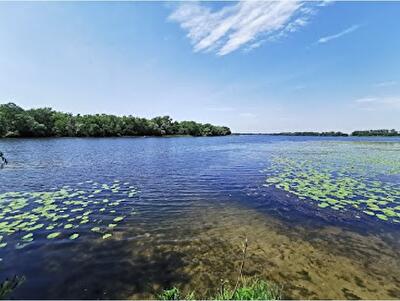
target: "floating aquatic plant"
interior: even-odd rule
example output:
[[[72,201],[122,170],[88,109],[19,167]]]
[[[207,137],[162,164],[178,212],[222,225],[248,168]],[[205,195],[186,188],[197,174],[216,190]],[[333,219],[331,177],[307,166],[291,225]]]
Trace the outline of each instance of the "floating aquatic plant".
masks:
[[[69,236],[71,237],[68,237],[72,240],[73,240],[79,237],[79,234],[77,233],[75,233]]]
[[[112,234],[108,233],[105,234],[101,237],[104,239],[106,239],[112,236]]]
[[[18,192],[7,192],[0,194],[0,248],[8,247],[12,241],[12,245],[20,249],[32,243],[38,238],[45,238],[49,240],[66,239],[75,240],[83,233],[78,230],[82,227],[89,225],[90,232],[97,233],[104,239],[111,237],[110,231],[118,226],[125,218],[123,207],[123,203],[137,195],[138,190],[126,182],[122,184],[117,180],[109,184],[102,184],[92,181],[80,182],[74,187],[66,185],[60,188],[53,188],[48,191]],[[13,239],[8,240],[12,235]]]
[[[360,213],[385,221],[400,223],[400,143],[374,142],[336,142],[308,142],[294,143],[280,149],[273,156],[271,166],[265,171],[268,175],[265,186],[273,186],[297,196],[299,200],[316,202],[319,208],[329,208],[333,210],[355,212],[356,216]]]
[[[47,235],[48,240],[49,239],[52,239],[57,237],[62,233],[58,232],[54,232]]]
[[[121,221],[125,218],[123,216],[119,216],[115,218],[112,220],[115,222],[117,222]]]

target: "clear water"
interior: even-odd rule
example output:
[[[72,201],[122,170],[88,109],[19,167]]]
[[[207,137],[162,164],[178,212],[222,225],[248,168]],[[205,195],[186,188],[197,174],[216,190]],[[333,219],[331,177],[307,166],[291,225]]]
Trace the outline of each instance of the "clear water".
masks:
[[[346,211],[321,208],[311,199],[299,199],[296,195],[274,186],[265,187],[269,169],[277,155],[290,154],[299,157],[304,145],[315,149],[317,156],[321,153],[320,143],[334,144],[369,142],[362,145],[365,155],[378,152],[381,159],[386,157],[375,145],[390,145],[390,161],[378,161],[397,167],[400,139],[370,138],[366,139],[256,136],[231,136],[210,138],[120,138],[4,139],[0,141],[0,149],[6,154],[10,164],[0,171],[0,194],[11,192],[26,193],[27,204],[20,211],[31,213],[41,195],[29,198],[32,193],[65,190],[70,195],[79,190],[90,203],[85,209],[91,209],[88,221],[82,224],[71,221],[75,228],[65,230],[66,220],[55,221],[55,229],[40,228],[33,231],[33,240],[25,244],[21,237],[28,232],[21,228],[2,238],[8,244],[0,250],[0,279],[16,275],[25,275],[26,281],[10,297],[25,299],[75,298],[102,299],[129,298],[153,298],[161,289],[176,286],[188,292],[194,290],[205,297],[220,287],[221,278],[232,282],[236,279],[241,257],[241,245],[246,236],[249,240],[249,250],[244,272],[248,277],[257,276],[281,284],[286,298],[389,299],[400,299],[400,226],[391,219],[386,221],[359,212],[353,208]],[[395,203],[400,202],[396,195],[400,184],[400,178],[395,169],[384,169],[375,175],[378,180],[390,184]],[[94,190],[93,183],[112,185],[119,182],[117,191],[105,189],[89,198]],[[76,195],[56,200],[58,206],[75,218],[79,213],[72,213],[69,207],[62,201],[76,199]],[[371,161],[355,159],[359,170],[368,171]],[[125,218],[110,229],[106,228],[118,215]],[[124,199],[110,208],[101,204],[104,199],[113,202]],[[1,200],[3,210],[13,197],[7,196]],[[60,232],[58,237],[50,240],[47,235],[55,231]],[[79,234],[78,238],[70,239],[71,232]],[[98,225],[101,229],[99,233],[91,230]],[[2,222],[11,214],[3,214]],[[113,236],[102,239],[107,232]],[[132,189],[137,191],[128,197]],[[101,206],[108,209],[100,212]]]

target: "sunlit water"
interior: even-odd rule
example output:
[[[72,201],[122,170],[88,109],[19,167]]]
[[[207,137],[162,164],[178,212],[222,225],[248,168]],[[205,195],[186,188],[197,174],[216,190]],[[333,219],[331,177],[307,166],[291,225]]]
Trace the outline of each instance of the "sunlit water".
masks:
[[[240,265],[242,244],[246,236],[249,242],[244,274],[274,281],[283,287],[284,297],[291,298],[400,299],[400,224],[396,222],[400,185],[400,139],[371,138],[367,139],[254,136],[233,136],[209,138],[168,138],[4,139],[0,141],[0,148],[11,163],[0,171],[0,186],[2,218],[2,243],[8,243],[0,249],[0,280],[15,275],[25,275],[26,281],[13,293],[12,298],[36,299],[49,298],[152,298],[164,288],[179,286],[184,292],[196,291],[198,296],[205,297],[221,287],[221,279],[234,282]],[[293,165],[306,160],[312,163],[312,181],[305,175],[293,173]],[[331,188],[342,174],[359,182],[346,182],[338,192]],[[293,178],[300,179],[300,185],[289,186]],[[343,195],[347,196],[338,203],[330,199]],[[337,151],[325,158],[326,148]],[[271,181],[267,184],[267,178],[278,177],[280,182]],[[289,167],[278,165],[291,159]],[[16,204],[21,207],[18,213],[12,212]],[[348,168],[346,162],[352,162],[354,171]],[[316,189],[326,193],[314,195]],[[336,175],[329,179],[326,173]]]

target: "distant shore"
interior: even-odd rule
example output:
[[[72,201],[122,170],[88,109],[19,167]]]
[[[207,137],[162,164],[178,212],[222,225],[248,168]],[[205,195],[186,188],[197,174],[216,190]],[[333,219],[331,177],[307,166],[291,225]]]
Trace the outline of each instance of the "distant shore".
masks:
[[[362,131],[354,131],[350,134],[341,132],[292,132],[268,133],[232,133],[232,135],[257,135],[280,136],[305,136],[328,137],[400,137],[400,131],[392,130],[364,130]]]

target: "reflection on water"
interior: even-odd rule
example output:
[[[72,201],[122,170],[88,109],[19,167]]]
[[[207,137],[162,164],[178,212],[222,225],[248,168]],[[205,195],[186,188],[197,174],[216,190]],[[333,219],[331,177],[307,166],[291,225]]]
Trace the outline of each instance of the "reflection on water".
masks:
[[[27,281],[14,293],[13,298],[82,298],[86,299],[151,298],[162,289],[177,286],[187,292],[195,290],[197,295],[205,297],[219,288],[223,279],[233,282],[236,278],[241,258],[242,243],[246,236],[249,240],[248,256],[243,273],[248,276],[258,276],[281,284],[286,298],[389,299],[400,298],[400,233],[398,225],[388,224],[375,219],[358,220],[350,219],[299,201],[293,196],[272,187],[263,187],[266,175],[261,172],[270,161],[272,144],[303,141],[310,138],[258,137],[239,137],[218,138],[128,139],[74,139],[2,140],[0,146],[11,160],[10,167],[1,171],[0,193],[11,191],[46,191],[52,187],[73,186],[87,180],[110,183],[116,179],[130,183],[140,190],[133,204],[121,202],[116,208],[120,214],[134,210],[136,214],[126,214],[126,218],[113,228],[113,236],[105,240],[98,235],[89,235],[91,230],[83,228],[78,239],[39,240],[22,249],[7,247],[0,250],[0,278],[15,274],[26,275]],[[115,197],[111,194],[100,196],[113,202]]]

